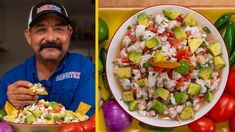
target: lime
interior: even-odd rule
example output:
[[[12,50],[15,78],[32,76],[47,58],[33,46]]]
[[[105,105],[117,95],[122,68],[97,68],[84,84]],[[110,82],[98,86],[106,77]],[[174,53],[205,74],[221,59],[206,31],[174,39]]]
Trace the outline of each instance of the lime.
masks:
[[[108,25],[107,24],[103,19],[99,17],[98,23],[99,21],[98,30],[99,43],[101,43],[108,39],[109,33]]]
[[[7,115],[7,114],[4,109],[0,109],[0,122],[2,120],[5,115]]]

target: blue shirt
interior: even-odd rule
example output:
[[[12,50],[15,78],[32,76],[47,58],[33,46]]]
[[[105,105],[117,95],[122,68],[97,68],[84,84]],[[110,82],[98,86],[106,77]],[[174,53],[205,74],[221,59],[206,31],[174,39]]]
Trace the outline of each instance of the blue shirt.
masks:
[[[28,81],[32,83],[36,83],[40,82],[46,89],[49,95],[40,95],[38,100],[43,99],[50,101],[55,101],[60,103],[64,105],[66,109],[75,111],[81,101],[92,106],[90,110],[88,111],[87,115],[92,115],[95,110],[95,67],[93,63],[88,59],[80,54],[70,53],[66,53],[58,68],[56,70],[49,78],[48,80],[39,80],[36,67],[36,59],[34,55],[28,59],[22,64],[14,68],[8,72],[1,78],[0,91],[0,108],[4,106],[7,100],[7,96],[6,94],[8,85],[9,85],[19,80],[24,80]]]

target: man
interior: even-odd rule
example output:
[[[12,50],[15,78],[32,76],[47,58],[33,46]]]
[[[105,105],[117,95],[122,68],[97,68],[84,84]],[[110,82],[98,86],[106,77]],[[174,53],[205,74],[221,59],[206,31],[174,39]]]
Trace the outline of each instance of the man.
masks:
[[[48,101],[55,101],[63,104],[68,109],[75,111],[81,101],[92,106],[87,115],[93,115],[95,108],[95,67],[89,60],[81,55],[67,52],[73,30],[71,26],[70,27],[71,21],[66,10],[63,6],[53,1],[46,0],[48,1],[43,1],[33,6],[29,15],[28,28],[23,32],[29,45],[33,49],[34,55],[28,59],[22,64],[14,68],[8,72],[2,77],[0,91],[0,107],[4,106],[6,101],[10,102],[15,108],[20,109],[29,104],[35,103],[38,99],[44,99]],[[40,82],[46,89],[49,95],[33,95],[29,94],[29,88],[34,84]]]

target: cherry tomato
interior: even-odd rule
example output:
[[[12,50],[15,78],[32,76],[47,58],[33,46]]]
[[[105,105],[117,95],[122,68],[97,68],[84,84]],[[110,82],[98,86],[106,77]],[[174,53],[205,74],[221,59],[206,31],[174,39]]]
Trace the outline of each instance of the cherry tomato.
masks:
[[[203,117],[197,120],[192,123],[191,122],[188,126],[191,130],[193,132],[215,132],[216,128],[216,126],[214,122],[210,119],[206,117]]]
[[[235,69],[231,69],[229,73],[229,74],[227,82],[226,88],[230,94],[234,96],[235,98]]]
[[[78,123],[72,123],[66,124],[60,128],[60,132],[85,132],[82,126],[81,126],[80,122]]]
[[[84,132],[95,132],[95,121],[91,119],[81,122],[81,126],[83,127]]]
[[[209,117],[216,122],[220,122],[228,120],[234,113],[235,111],[235,100],[230,94],[226,93],[224,93],[216,104],[210,111],[209,113]]]
[[[234,116],[230,119],[229,124],[229,128],[231,132],[235,132],[235,115],[232,115]]]

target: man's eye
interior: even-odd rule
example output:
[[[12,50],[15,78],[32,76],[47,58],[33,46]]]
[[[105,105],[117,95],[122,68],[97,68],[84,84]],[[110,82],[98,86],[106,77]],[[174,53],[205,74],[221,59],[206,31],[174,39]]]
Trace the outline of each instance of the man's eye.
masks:
[[[64,31],[65,30],[64,27],[55,27],[55,29],[53,30],[58,31]]]
[[[45,28],[39,28],[35,30],[38,32],[42,32],[46,30]]]

